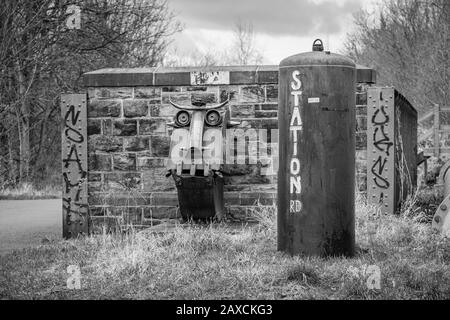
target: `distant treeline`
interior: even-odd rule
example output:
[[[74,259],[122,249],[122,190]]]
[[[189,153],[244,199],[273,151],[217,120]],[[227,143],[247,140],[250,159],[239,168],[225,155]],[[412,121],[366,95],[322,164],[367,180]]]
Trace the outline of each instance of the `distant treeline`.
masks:
[[[388,0],[379,3],[373,12],[362,10],[354,16],[355,30],[352,34],[348,35],[345,53],[359,63],[376,69],[378,77],[377,82],[382,85],[393,86],[405,96],[421,114],[431,110],[436,103],[442,106],[449,106],[450,88],[450,0]]]

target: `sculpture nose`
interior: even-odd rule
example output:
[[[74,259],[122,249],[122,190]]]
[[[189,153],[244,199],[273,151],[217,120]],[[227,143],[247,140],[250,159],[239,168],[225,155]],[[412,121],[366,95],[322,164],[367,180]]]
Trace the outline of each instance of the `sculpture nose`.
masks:
[[[205,113],[202,111],[194,111],[192,115],[191,123],[190,128],[190,145],[189,145],[191,149],[193,148],[201,150],[202,149],[203,139],[204,119]]]

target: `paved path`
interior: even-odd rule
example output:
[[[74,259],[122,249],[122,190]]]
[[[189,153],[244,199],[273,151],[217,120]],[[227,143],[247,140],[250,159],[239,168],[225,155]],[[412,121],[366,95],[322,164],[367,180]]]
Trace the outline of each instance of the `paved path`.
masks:
[[[39,245],[45,237],[50,240],[62,238],[62,215],[61,210],[62,204],[60,199],[52,199],[50,200],[0,200],[0,255],[13,249],[18,249],[30,246]]]

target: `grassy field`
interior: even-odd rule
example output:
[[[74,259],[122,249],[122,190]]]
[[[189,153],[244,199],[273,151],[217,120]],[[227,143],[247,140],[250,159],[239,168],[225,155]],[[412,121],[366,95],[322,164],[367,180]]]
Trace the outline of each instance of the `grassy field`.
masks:
[[[0,200],[27,200],[50,199],[54,199],[61,198],[62,194],[61,191],[61,187],[57,187],[53,185],[47,185],[41,188],[37,188],[29,183],[25,183],[15,187],[0,188]]]
[[[37,248],[18,251],[0,257],[0,299],[238,299],[450,299],[450,240],[441,238],[432,231],[429,223],[420,223],[417,217],[380,215],[372,208],[362,205],[360,201],[357,207],[357,236],[358,254],[353,258],[317,258],[293,257],[276,251],[276,221],[274,208],[258,215],[259,224],[236,229],[219,224],[206,226],[192,225],[178,226],[166,233],[135,232],[125,235],[103,235],[68,241],[51,241]],[[66,269],[70,265],[78,265],[81,270],[81,290],[69,290],[66,283],[69,276]],[[380,272],[379,290],[374,277],[377,267]]]

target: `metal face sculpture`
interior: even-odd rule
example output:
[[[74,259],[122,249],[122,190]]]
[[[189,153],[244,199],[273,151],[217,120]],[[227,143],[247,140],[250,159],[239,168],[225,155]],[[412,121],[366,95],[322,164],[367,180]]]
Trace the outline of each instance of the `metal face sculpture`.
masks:
[[[178,194],[180,213],[184,219],[213,219],[222,220],[224,216],[223,185],[223,177],[221,171],[224,160],[224,137],[227,126],[232,125],[229,120],[229,108],[225,106],[229,100],[213,106],[200,105],[181,106],[169,100],[172,105],[179,110],[174,117],[174,122],[169,125],[174,127],[171,137],[169,160],[167,166],[168,172],[167,176],[172,176],[176,184]]]

